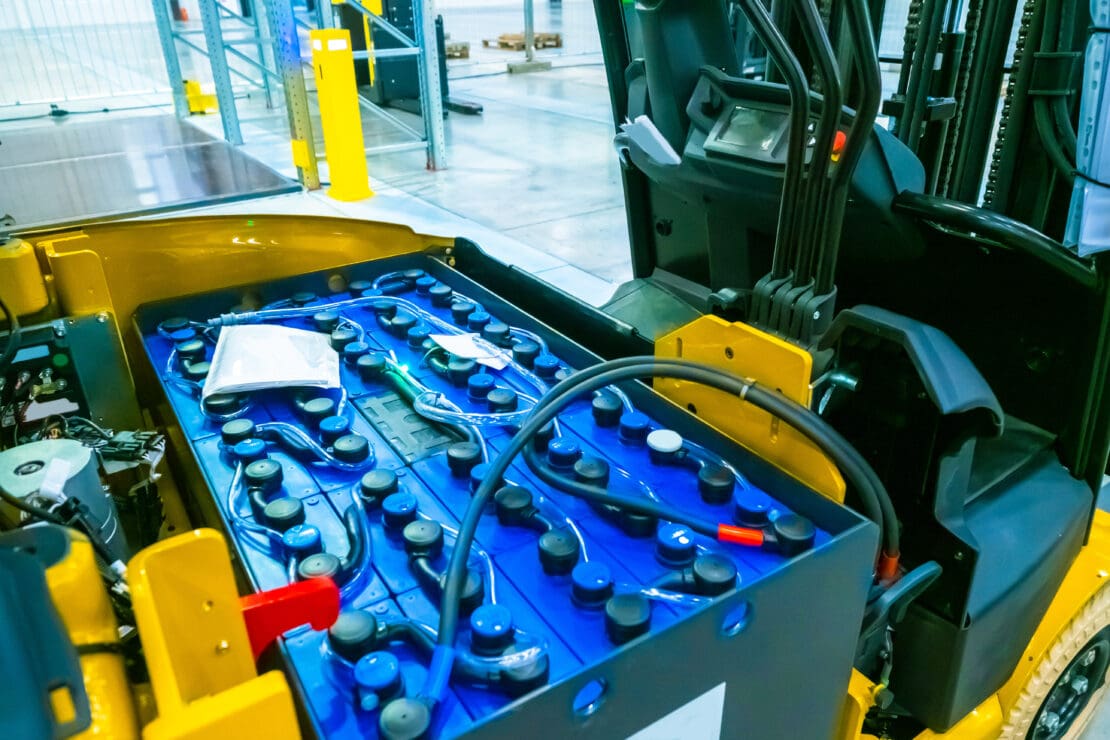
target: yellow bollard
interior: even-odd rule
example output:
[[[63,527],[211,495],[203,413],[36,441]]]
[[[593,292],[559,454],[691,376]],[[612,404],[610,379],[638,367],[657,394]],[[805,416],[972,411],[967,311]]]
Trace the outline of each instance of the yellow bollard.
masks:
[[[216,94],[207,94],[202,91],[201,85],[198,81],[188,80],[184,80],[183,84],[189,111],[190,114],[207,114],[210,110],[214,112],[218,110],[218,104]]]
[[[374,195],[369,185],[354,70],[354,65],[349,32],[343,29],[325,29],[310,31],[313,65],[318,94],[321,118],[331,185],[327,193],[336,200],[347,201],[360,200]]]

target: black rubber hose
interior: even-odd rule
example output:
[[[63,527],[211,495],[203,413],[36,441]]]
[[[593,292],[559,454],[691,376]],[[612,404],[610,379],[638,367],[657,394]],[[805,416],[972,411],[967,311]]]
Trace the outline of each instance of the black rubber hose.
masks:
[[[437,348],[427,353],[425,357],[428,365],[431,369],[439,375],[446,375],[448,371],[447,361],[440,355],[447,356],[447,351],[441,348]]]
[[[1039,140],[1048,158],[1059,174],[1070,184],[1074,182],[1076,169],[1065,152],[1057,132],[1049,100],[1041,95],[1033,99],[1034,119]]]
[[[684,525],[697,532],[715,539],[718,535],[718,522],[709,521],[692,516],[673,507],[645,498],[624,496],[562,476],[544,462],[533,445],[526,445],[523,452],[526,463],[544,483],[568,494],[597,504],[611,506],[667,521]]]
[[[1051,102],[1051,113],[1060,137],[1059,141],[1064,150],[1068,160],[1074,160],[1077,153],[1077,135],[1068,112],[1067,101],[1062,97],[1054,97]]]
[[[351,505],[344,511],[343,522],[347,533],[349,548],[347,555],[342,560],[336,580],[339,585],[343,585],[356,575],[366,550],[364,529],[362,523],[362,517],[358,507]]]
[[[33,505],[20,498],[14,496],[0,488],[0,500],[25,513],[38,520],[68,528],[74,528],[70,522],[47,510]],[[111,553],[106,544],[87,522],[82,517],[76,517],[76,521],[80,526],[76,528],[86,536],[97,553],[108,565],[119,559]]]
[[[749,402],[779,418],[811,440],[831,458],[864,501],[865,508],[872,508],[872,497],[881,513],[880,519],[870,515],[883,528],[883,551],[890,556],[898,556],[900,552],[900,536],[897,517],[891,498],[877,474],[871,466],[854,447],[826,422],[809,409],[792,401],[781,394],[753,384],[746,397]],[[865,480],[867,485],[860,485]]]
[[[407,642],[426,655],[430,655],[433,651],[435,646],[435,634],[422,629],[412,619],[406,618],[400,621],[386,623],[386,639],[391,641],[395,640]]]
[[[506,447],[490,464],[490,470],[474,494],[460,526],[447,571],[441,603],[438,645],[446,650],[453,649],[458,627],[459,601],[467,569],[466,558],[480,519],[500,477],[505,474],[513,458],[527,446],[532,437],[566,405],[582,394],[620,381],[647,376],[681,379],[700,383],[731,393],[769,412],[784,411],[795,421],[791,425],[815,442],[839,465],[882,528],[885,555],[897,557],[898,551],[897,520],[893,517],[886,520],[881,512],[885,509],[893,510],[886,492],[862,456],[812,411],[778,395],[760,389],[755,384],[711,367],[680,360],[661,360],[651,357],[633,357],[601,364],[574,374],[557,385],[544,397]],[[775,397],[775,403],[767,403],[770,397]]]
[[[0,370],[6,370],[19,348],[21,343],[21,327],[17,316],[1,298],[0,301],[0,308],[9,326],[8,340],[3,351],[0,355]]]
[[[913,67],[904,103],[905,107],[901,119],[898,123],[899,137],[914,153],[918,152],[925,119],[926,105],[932,82],[935,57],[939,49],[939,42],[944,23],[945,7],[947,3],[940,0],[926,0],[920,17],[927,24],[924,35],[918,34],[912,63]]]
[[[776,393],[770,393],[753,384],[750,389],[758,389],[755,395],[765,394],[764,402],[772,404],[782,403],[777,412],[766,408],[771,414],[788,413],[794,418],[792,425],[830,455],[841,469],[845,476],[857,489],[866,515],[883,529],[884,552],[896,556],[899,551],[899,534],[892,504],[883,484],[865,459],[834,429],[812,411]],[[576,373],[583,383],[604,373],[650,362],[656,370],[694,367],[722,377],[734,383],[743,383],[740,379],[709,366],[676,359],[629,357],[594,366]],[[534,414],[561,400],[556,388],[543,397],[533,410]],[[820,427],[815,437],[807,432],[807,419],[814,422]],[[740,386],[729,387],[726,392],[746,393]],[[826,449],[825,441],[832,445],[836,449]],[[886,526],[886,522],[892,522],[894,526]],[[579,391],[567,390],[574,395]]]
[[[66,526],[64,521],[59,517],[52,513],[46,510],[28,503],[24,499],[13,496],[6,491],[0,488],[0,500],[25,513],[39,520],[50,523],[62,526]]]
[[[427,556],[411,558],[410,563],[410,568],[422,586],[430,588],[437,589],[441,587],[441,579],[443,574],[436,570]]]
[[[884,531],[884,550],[891,555],[897,555],[899,550],[899,536],[894,507],[881,480],[864,458],[827,422],[809,409],[777,393],[769,393],[757,385],[750,385],[747,393],[755,392],[757,398],[763,398],[764,403],[774,405],[776,409],[765,408],[768,412],[785,419],[788,414],[793,419],[790,423],[830,456],[857,489],[866,515]],[[679,367],[698,367],[740,383],[739,379],[714,367],[675,359],[625,357],[611,362],[587,368],[574,375],[584,381],[615,369],[652,362],[656,368]],[[536,404],[532,415],[559,401],[555,387]],[[806,432],[809,421],[818,425],[816,435]],[[745,393],[742,389],[730,388],[728,392]],[[826,449],[825,440],[837,449]]]

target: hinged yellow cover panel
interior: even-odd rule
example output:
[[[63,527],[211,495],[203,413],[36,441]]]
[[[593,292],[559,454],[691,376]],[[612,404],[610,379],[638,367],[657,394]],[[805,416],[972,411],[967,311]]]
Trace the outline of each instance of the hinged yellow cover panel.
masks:
[[[219,533],[210,529],[199,529],[155,544],[138,553],[128,565],[128,581],[132,592],[133,606],[160,716],[165,717],[206,696],[212,696],[253,679],[257,675],[226,545]]]
[[[692,411],[703,420],[813,489],[839,502],[844,500],[846,486],[836,467],[817,447],[802,435],[769,414],[725,393],[692,382],[658,378],[653,386],[663,395]],[[731,323],[714,316],[703,316],[657,340],[655,346],[655,356],[681,358],[714,366],[780,391],[791,400],[810,406],[812,358],[807,351],[743,323]]]

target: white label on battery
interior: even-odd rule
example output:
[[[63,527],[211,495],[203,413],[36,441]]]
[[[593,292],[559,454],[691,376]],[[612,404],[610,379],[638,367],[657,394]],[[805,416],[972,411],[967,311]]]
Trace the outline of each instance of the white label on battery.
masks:
[[[627,738],[627,740],[719,740],[722,726],[726,684],[723,682]]]
[[[462,358],[472,359],[481,364],[497,370],[503,370],[511,360],[511,355],[508,351],[496,346],[482,338],[477,334],[459,334],[455,335],[441,334],[433,334],[429,337],[437,344],[450,353]]]

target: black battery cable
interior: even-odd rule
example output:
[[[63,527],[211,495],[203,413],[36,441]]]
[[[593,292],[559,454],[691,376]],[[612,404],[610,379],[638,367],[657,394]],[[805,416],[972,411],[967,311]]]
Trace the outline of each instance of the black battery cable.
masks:
[[[662,377],[692,381],[735,395],[757,407],[781,418],[812,441],[836,463],[857,492],[869,516],[879,525],[882,532],[882,551],[880,555],[880,572],[896,570],[899,544],[897,521],[889,495],[868,463],[847,441],[811,410],[757,384],[706,365],[675,359],[662,360],[652,357],[630,357],[599,364],[576,373],[561,382],[542,398],[528,419],[497,458],[490,463],[490,469],[473,496],[461,524],[447,570],[442,596],[435,665],[449,666],[458,627],[459,599],[466,574],[466,556],[487,503],[513,458],[527,446],[534,435],[563,409],[581,395],[618,382],[645,377]],[[658,510],[659,518],[686,524],[689,517],[669,507]],[[434,677],[429,673],[429,686],[446,677]],[[424,692],[434,701],[437,690]]]

